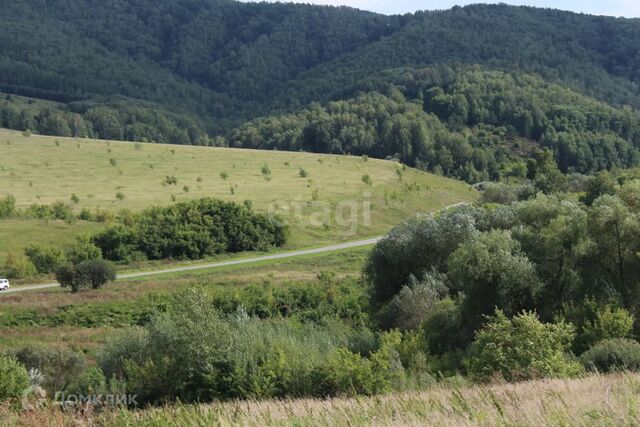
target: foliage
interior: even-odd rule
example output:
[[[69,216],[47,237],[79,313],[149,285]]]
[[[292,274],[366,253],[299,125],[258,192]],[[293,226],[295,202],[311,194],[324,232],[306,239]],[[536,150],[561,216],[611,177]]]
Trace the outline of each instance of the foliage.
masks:
[[[37,273],[36,269],[32,262],[26,256],[16,255],[9,253],[3,269],[3,275],[11,279],[11,278],[18,279],[33,276]]]
[[[567,354],[575,333],[571,325],[562,323],[554,324],[545,324],[540,322],[535,314],[525,312],[510,319],[497,309],[495,314],[476,335],[468,361],[469,373],[481,380],[489,380],[498,376],[508,381],[528,380],[543,377],[571,377],[581,373],[581,365],[570,359]]]
[[[407,282],[411,275],[419,277],[433,269],[440,271],[445,269],[447,258],[457,247],[460,243],[470,238],[476,233],[475,224],[475,219],[471,213],[462,208],[445,211],[436,216],[428,216],[410,220],[393,228],[374,248],[365,267],[365,274],[374,287],[374,297],[381,302],[387,301],[397,294]]]
[[[479,234],[472,239],[461,244],[450,256],[448,262],[448,273],[453,291],[462,292],[461,314],[467,324],[478,325],[484,315],[489,315],[497,307],[509,316],[526,309],[534,309],[534,301],[543,285],[535,272],[535,267],[522,251],[518,242],[512,238],[508,231],[495,230]]]
[[[387,390],[402,370],[398,363],[395,348],[399,343],[400,334],[381,335],[379,347],[364,352],[370,353],[367,359],[357,353],[361,333],[335,321],[325,320],[318,324],[300,324],[293,320],[279,320],[267,321],[249,317],[242,307],[231,315],[224,316],[210,304],[207,296],[199,291],[189,290],[180,296],[166,313],[157,315],[141,330],[132,330],[113,339],[98,356],[98,361],[106,374],[119,376],[126,381],[128,391],[137,394],[143,402],[156,402],[177,398],[186,401],[241,397],[322,396],[357,392],[372,393]],[[326,353],[333,354],[327,360]]]
[[[0,354],[0,402],[10,399],[17,399],[21,397],[23,392],[27,389],[30,383],[28,373],[24,366],[21,364],[13,357],[2,354]]]
[[[580,356],[580,361],[584,364],[587,369],[600,372],[610,372],[618,370],[625,370],[636,371],[640,370],[640,344],[636,340],[620,338],[602,340]]]
[[[383,309],[380,315],[385,329],[397,328],[403,330],[414,330],[419,328],[426,318],[430,317],[431,311],[436,303],[447,295],[449,291],[443,281],[443,277],[433,273],[428,273],[420,280],[410,275],[408,286],[406,284],[399,292]]]
[[[55,272],[58,267],[66,261],[65,254],[59,249],[52,247],[49,248],[37,245],[31,245],[25,249],[25,254],[27,257],[35,267],[37,272],[41,274],[46,274]]]
[[[609,304],[598,304],[594,299],[587,299],[579,303],[565,304],[561,312],[558,314],[557,319],[569,322],[575,326],[577,334],[572,347],[575,354],[580,354],[601,341],[609,339],[622,338],[630,338],[633,332],[634,316],[625,309]]]
[[[59,267],[56,273],[56,278],[62,287],[70,287],[73,293],[89,287],[96,289],[100,288],[107,283],[116,280],[116,272],[115,267],[110,261],[99,259],[84,261],[76,265],[69,263],[63,265]]]
[[[84,370],[86,362],[84,356],[68,348],[59,346],[46,347],[42,346],[27,346],[16,349],[13,353],[18,361],[19,361],[28,369],[37,369],[44,377],[43,387],[47,390],[47,393],[51,396],[60,391],[64,391],[80,372]]]
[[[13,216],[16,212],[16,206],[15,208],[16,201],[15,197],[11,195],[8,195],[1,199],[0,200],[0,219],[5,218],[9,218]]]
[[[142,253],[149,259],[178,258],[196,259],[221,253],[255,250],[265,250],[270,247],[284,245],[286,238],[286,228],[278,221],[272,221],[267,216],[255,213],[243,205],[207,198],[178,203],[168,207],[155,207],[148,209],[137,215],[131,225],[118,225],[110,227],[93,238],[94,244],[100,248],[104,257],[116,261],[126,261],[136,252]]]

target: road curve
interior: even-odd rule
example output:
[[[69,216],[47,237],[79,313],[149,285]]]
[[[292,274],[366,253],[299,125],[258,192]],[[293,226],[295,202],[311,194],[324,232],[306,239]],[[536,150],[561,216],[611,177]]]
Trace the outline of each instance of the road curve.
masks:
[[[185,272],[197,270],[210,269],[234,265],[255,263],[265,261],[276,260],[336,251],[353,248],[372,245],[378,242],[383,237],[377,237],[364,240],[355,241],[317,248],[278,253],[270,255],[211,263],[186,266],[141,272],[118,275],[116,280],[144,277],[173,273]],[[30,285],[22,286],[4,291],[0,291],[0,296],[6,294],[59,287],[59,283],[46,283],[44,284]]]
[[[381,240],[384,236],[362,240],[342,243],[323,247],[292,251],[256,257],[239,259],[219,262],[178,267],[156,270],[118,275],[116,280],[153,276],[158,275],[216,268],[244,264],[249,264],[258,262],[291,258],[307,255],[319,254],[329,252],[372,245]],[[38,284],[22,286],[4,291],[0,291],[0,296],[6,294],[59,287],[59,283],[46,283],[44,284]],[[466,202],[461,202],[447,206],[439,211],[442,211],[466,204]]]

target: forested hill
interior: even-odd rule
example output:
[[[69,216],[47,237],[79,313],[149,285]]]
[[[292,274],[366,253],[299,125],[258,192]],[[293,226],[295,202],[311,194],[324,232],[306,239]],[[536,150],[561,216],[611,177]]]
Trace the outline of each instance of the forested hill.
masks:
[[[354,99],[363,93],[382,92],[398,85],[405,99],[423,101],[425,81],[418,90],[407,80],[398,81],[398,68],[416,70],[431,66],[446,71],[429,84],[448,92],[449,71],[478,64],[485,70],[500,70],[512,75],[531,74],[602,102],[611,111],[625,105],[640,108],[640,20],[588,16],[553,10],[522,7],[478,5],[442,11],[388,16],[347,8],[271,3],[244,3],[227,0],[27,0],[0,2],[0,92],[33,98],[6,97],[0,104],[0,126],[51,134],[192,144],[221,144],[240,125],[258,117],[295,113],[309,108],[310,103]],[[618,152],[606,156],[615,160],[567,162],[563,169],[590,170],[631,161]],[[424,112],[436,114],[451,129],[450,118],[426,107]],[[541,143],[541,136],[524,132],[521,137]],[[615,131],[615,135],[632,145],[630,137]],[[458,126],[478,126],[478,122],[461,121]],[[492,120],[491,127],[514,125]],[[577,145],[594,145],[581,139]]]

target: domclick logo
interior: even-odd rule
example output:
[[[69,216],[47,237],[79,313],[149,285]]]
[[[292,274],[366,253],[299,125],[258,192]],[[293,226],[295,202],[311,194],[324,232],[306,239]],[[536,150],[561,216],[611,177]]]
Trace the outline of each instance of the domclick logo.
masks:
[[[81,405],[104,406],[124,406],[128,407],[137,406],[137,394],[77,394],[61,392],[56,392],[53,401],[65,407],[69,407]]]

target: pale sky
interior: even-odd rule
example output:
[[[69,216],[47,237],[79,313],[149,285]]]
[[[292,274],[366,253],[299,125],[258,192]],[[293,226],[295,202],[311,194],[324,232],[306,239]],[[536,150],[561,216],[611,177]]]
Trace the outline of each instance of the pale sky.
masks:
[[[599,15],[620,16],[635,18],[640,17],[640,0],[505,0],[501,2],[516,5],[526,5],[540,7],[547,7]],[[293,2],[300,3],[309,3],[327,5],[343,5],[386,14],[413,12],[420,10],[448,9],[456,5],[461,6],[480,2],[479,1],[455,0],[306,0]],[[490,1],[485,1],[485,3],[497,3]]]

